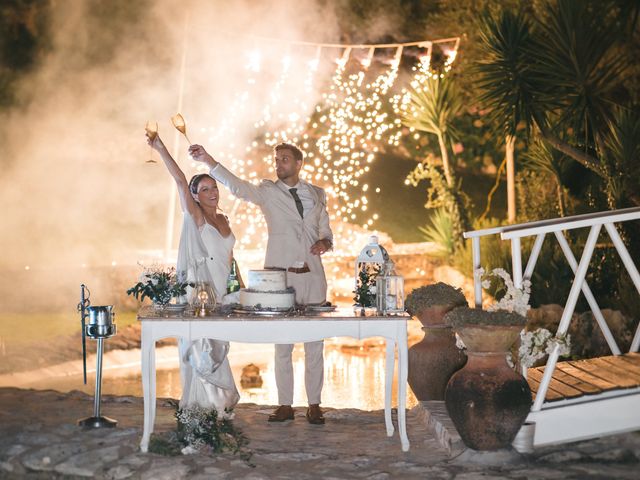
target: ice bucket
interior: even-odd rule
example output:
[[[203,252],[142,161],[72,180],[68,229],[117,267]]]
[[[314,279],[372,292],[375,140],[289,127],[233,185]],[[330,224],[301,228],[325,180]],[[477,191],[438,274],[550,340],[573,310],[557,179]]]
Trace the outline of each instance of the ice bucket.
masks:
[[[107,306],[90,306],[87,308],[89,320],[88,321],[85,332],[88,337],[93,338],[107,338],[116,334],[116,326],[113,320],[114,314],[112,310],[113,306],[109,305]]]

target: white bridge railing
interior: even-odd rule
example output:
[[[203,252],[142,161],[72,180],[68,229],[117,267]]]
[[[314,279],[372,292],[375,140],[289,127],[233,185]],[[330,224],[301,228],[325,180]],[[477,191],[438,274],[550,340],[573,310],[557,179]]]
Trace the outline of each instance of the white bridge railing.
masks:
[[[614,224],[634,220],[640,220],[640,207],[581,215],[466,232],[463,237],[472,239],[474,278],[474,294],[476,308],[482,308],[482,289],[479,271],[481,264],[480,237],[499,234],[502,239],[511,241],[512,266],[512,275],[515,287],[522,288],[523,280],[530,280],[547,233],[554,234],[575,276],[557,331],[556,336],[563,335],[567,332],[580,292],[584,295],[612,353],[620,356],[620,350],[585,279],[588,267],[602,226],[606,229],[628,272],[640,295],[640,275]],[[556,345],[549,356],[544,373],[532,409],[532,413],[541,409],[558,360],[559,345]],[[579,263],[576,259],[564,235],[564,231],[573,229],[590,227],[589,234]],[[536,236],[524,273],[522,269],[521,238]],[[630,347],[630,352],[637,352],[640,346],[640,326],[639,324]]]

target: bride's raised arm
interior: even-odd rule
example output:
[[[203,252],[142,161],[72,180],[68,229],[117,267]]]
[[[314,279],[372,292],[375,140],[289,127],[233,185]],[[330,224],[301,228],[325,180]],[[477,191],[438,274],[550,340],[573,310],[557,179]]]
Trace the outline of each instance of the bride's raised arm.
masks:
[[[169,172],[176,182],[177,187],[183,211],[189,212],[198,226],[201,226],[205,220],[201,209],[194,199],[190,191],[188,183],[183,171],[180,168],[166,148],[159,135],[156,135],[155,139],[152,140],[147,136],[147,142],[152,148],[158,152]]]

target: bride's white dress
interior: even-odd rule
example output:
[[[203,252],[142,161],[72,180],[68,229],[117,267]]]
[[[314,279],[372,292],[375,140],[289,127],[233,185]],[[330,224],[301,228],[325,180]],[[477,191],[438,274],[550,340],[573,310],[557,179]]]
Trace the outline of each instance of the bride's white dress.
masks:
[[[229,342],[209,339],[200,339],[193,341],[181,339],[179,343],[180,365],[182,384],[182,397],[180,401],[181,408],[197,405],[206,408],[214,408],[223,415],[225,409],[233,408],[240,399],[227,357]],[[205,281],[211,285],[215,293],[217,302],[221,303],[226,291],[232,253],[235,240],[233,233],[224,238],[216,228],[206,223],[199,229],[191,216],[185,212],[178,254],[177,268],[178,272],[186,272],[186,277],[189,282]]]

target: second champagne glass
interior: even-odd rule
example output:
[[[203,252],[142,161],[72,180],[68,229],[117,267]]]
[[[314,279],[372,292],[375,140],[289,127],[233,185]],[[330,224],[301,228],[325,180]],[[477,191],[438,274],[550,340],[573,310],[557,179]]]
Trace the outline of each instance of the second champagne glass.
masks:
[[[178,113],[172,117],[171,120],[175,128],[184,135],[190,146],[192,143],[188,137],[186,131],[186,123],[183,117],[180,113]]]

